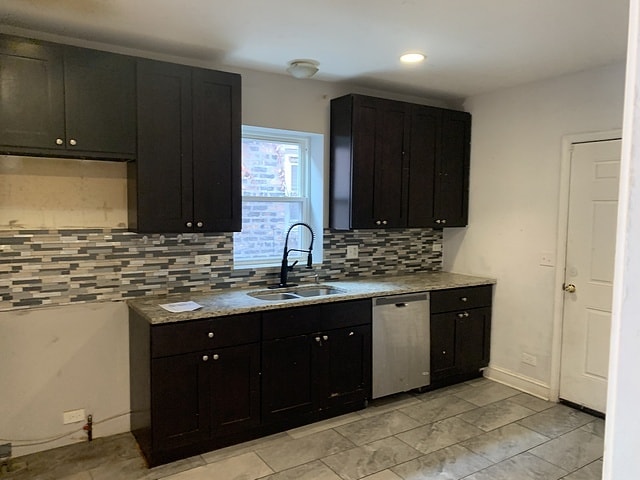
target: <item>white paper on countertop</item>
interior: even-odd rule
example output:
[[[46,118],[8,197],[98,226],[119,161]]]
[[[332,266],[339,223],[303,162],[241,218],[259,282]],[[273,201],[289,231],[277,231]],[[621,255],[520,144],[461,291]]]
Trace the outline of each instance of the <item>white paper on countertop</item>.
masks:
[[[158,305],[162,308],[172,313],[190,312],[199,309],[203,307],[196,302],[190,301],[180,302]]]

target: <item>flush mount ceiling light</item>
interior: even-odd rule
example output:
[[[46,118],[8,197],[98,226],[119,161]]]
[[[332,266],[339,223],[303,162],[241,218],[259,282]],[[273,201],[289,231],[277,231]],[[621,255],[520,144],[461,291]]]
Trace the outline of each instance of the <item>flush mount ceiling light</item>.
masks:
[[[314,60],[306,59],[299,59],[290,61],[287,70],[293,77],[301,79],[313,77],[312,76],[319,71],[318,70],[319,62]]]
[[[401,62],[406,63],[419,63],[425,60],[425,55],[415,52],[412,52],[401,55],[400,58]]]

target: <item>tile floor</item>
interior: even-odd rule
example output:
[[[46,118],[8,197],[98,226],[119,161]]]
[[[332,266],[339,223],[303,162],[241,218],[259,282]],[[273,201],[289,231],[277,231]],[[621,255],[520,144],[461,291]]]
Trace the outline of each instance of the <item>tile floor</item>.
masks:
[[[412,395],[403,394],[375,401],[365,410],[147,470],[131,434],[123,434],[14,459],[25,467],[22,471],[1,475],[2,480],[45,479],[68,480],[139,479],[192,480],[357,480],[419,480],[434,479],[457,480],[588,480],[601,479],[604,421],[562,405],[546,402],[484,378],[428,393]]]

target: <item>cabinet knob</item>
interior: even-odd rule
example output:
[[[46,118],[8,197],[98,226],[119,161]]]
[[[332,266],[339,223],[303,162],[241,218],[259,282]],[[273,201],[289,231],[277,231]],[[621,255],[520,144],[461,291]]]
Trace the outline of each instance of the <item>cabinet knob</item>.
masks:
[[[209,332],[208,334],[208,338],[214,338],[214,334],[213,332]]]
[[[213,356],[213,360],[217,360],[219,359],[219,355],[218,354],[214,354]]]
[[[382,225],[384,225],[388,224],[387,223],[386,219],[385,221],[384,219],[382,223],[384,224]]]
[[[459,313],[458,316],[460,318],[465,318],[469,317],[469,313],[467,312],[462,312],[464,313]]]
[[[75,146],[77,145],[77,141],[75,139],[71,139],[70,138],[69,143],[71,146]]]
[[[381,223],[380,219],[379,221],[378,219],[375,223],[377,224],[375,225],[380,225]]]
[[[56,145],[62,145],[64,143],[63,139],[59,138],[58,137],[55,141]]]
[[[435,223],[440,224],[441,222],[441,220],[440,219],[436,219]]]
[[[462,297],[459,299],[463,302],[467,302],[468,301],[468,297]]]
[[[447,352],[445,351],[447,350],[443,350],[442,353],[444,355],[446,355]]]
[[[322,340],[327,341],[329,337],[327,335],[323,335],[322,338]]]
[[[196,223],[196,225],[198,228],[202,228],[203,226],[203,222],[200,221]]]
[[[193,223],[191,222],[186,222],[186,227],[191,228],[193,227]]]
[[[352,331],[350,332],[349,332],[348,336],[353,336],[354,334],[354,332]]]
[[[209,357],[206,355],[205,354],[202,358],[202,360],[206,362],[207,361],[209,360]]]
[[[441,223],[444,224],[446,224],[446,219],[442,219]]]

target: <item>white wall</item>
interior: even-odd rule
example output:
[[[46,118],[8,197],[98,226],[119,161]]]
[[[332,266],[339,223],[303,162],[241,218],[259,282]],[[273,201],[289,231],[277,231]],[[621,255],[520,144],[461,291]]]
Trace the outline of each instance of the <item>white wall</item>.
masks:
[[[63,426],[62,415],[64,411],[84,408],[97,422],[112,417],[118,417],[95,426],[95,436],[104,436],[129,431],[129,363],[127,309],[123,302],[117,302],[34,309],[0,313],[0,439],[0,443],[10,439],[14,444],[14,456],[21,455],[78,441],[86,441],[87,436],[82,429],[84,422]],[[46,444],[20,447],[42,439],[55,437],[73,431],[70,436]]]
[[[624,64],[618,64],[470,98],[465,103],[465,109],[472,113],[472,131],[469,227],[465,229],[447,229],[444,234],[444,269],[456,272],[491,276],[497,279],[494,301],[490,376],[547,396],[550,383],[554,301],[555,267],[539,266],[541,252],[555,252],[556,246],[562,136],[571,134],[618,129],[622,126],[624,87]],[[537,366],[529,366],[520,361],[523,352],[537,356]]]

